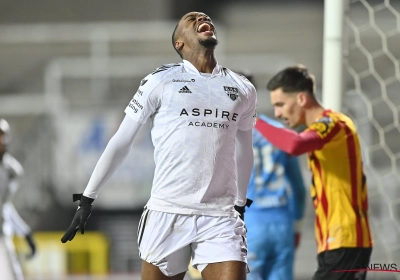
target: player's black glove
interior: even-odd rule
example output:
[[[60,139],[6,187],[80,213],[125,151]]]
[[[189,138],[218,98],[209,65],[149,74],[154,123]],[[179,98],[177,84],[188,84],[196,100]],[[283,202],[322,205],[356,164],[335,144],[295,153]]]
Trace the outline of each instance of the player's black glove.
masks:
[[[245,209],[246,205],[247,207],[251,207],[250,206],[253,202],[252,200],[247,198],[246,203],[244,206],[239,206],[235,205],[234,207],[237,212],[239,212],[240,216],[240,217],[244,222],[244,217]]]
[[[75,236],[79,228],[81,232],[81,234],[84,234],[84,228],[89,217],[90,217],[91,213],[92,204],[94,200],[85,196],[84,197],[82,193],[80,194],[73,194],[73,200],[74,202],[78,200],[80,200],[79,206],[76,212],[71,224],[65,233],[61,240],[62,243],[66,243],[67,241],[71,241]]]
[[[27,254],[26,258],[29,259],[33,258],[34,254],[35,256],[36,250],[36,245],[33,239],[32,233],[30,233],[26,235],[25,238],[27,242],[30,249],[30,252],[31,253]]]

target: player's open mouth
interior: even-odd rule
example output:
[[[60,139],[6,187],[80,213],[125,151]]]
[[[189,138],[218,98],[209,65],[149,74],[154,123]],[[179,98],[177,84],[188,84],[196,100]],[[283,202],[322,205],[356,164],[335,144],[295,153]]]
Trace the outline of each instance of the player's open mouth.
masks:
[[[207,34],[213,34],[214,32],[214,27],[209,23],[203,22],[205,23],[202,23],[198,26],[197,31],[198,33]]]

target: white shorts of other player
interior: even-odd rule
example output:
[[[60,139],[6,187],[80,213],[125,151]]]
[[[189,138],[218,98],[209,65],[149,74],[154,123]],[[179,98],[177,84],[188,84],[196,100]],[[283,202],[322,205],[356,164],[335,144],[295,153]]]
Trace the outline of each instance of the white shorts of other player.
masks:
[[[173,276],[188,270],[188,267],[191,257],[193,266],[201,272],[209,263],[213,263],[229,261],[241,261],[247,263],[247,251],[246,232],[243,221],[238,217],[219,217],[196,215],[187,215],[161,212],[145,209],[143,213],[139,224],[138,231],[139,254],[142,259],[154,265],[158,266],[162,273],[167,276]]]

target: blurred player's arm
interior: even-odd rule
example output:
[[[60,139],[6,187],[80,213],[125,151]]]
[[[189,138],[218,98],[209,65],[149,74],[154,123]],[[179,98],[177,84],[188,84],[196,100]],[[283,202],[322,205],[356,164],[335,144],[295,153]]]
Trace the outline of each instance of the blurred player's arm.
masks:
[[[303,132],[298,133],[290,129],[282,128],[278,128],[258,118],[256,123],[255,128],[275,146],[289,154],[294,155],[299,155],[316,150],[321,149],[325,143],[325,140],[320,137],[316,131],[312,130],[307,130]]]
[[[3,209],[4,222],[3,229],[5,230],[5,234],[11,237],[15,234],[19,236],[24,237],[30,249],[30,253],[26,256],[29,258],[33,257],[36,252],[36,245],[33,238],[33,234],[31,229],[26,223],[20,216],[18,212],[15,208],[12,202],[14,197],[16,193],[19,188],[19,179],[24,175],[24,171],[22,166],[15,158],[11,157],[9,158],[11,169],[10,180],[8,186],[8,190],[5,204],[3,205]]]
[[[303,178],[301,172],[300,166],[297,157],[289,156],[288,162],[286,170],[286,175],[289,181],[291,187],[292,193],[290,197],[289,206],[295,221],[294,229],[295,233],[295,245],[297,248],[300,242],[301,234],[301,227],[303,216],[304,218],[305,207],[306,191]]]
[[[251,175],[254,162],[254,158],[252,144],[252,130],[244,131],[238,130],[236,137],[236,157],[237,179],[238,193],[236,202],[234,203],[238,206],[243,207],[247,204],[247,190]]]
[[[24,237],[30,249],[30,253],[26,257],[30,258],[34,256],[36,252],[36,246],[35,242],[33,238],[32,230],[20,216],[16,209],[11,201],[9,201],[4,204],[3,209],[4,220],[6,231],[5,229],[6,234],[10,234],[10,237],[15,234],[19,236]]]
[[[64,235],[61,239],[63,243],[70,241],[75,237],[76,232],[80,229],[81,233],[84,234],[84,228],[87,221],[91,214],[92,203],[97,196],[105,182],[110,178],[128,155],[132,147],[135,138],[140,131],[143,125],[137,122],[129,116],[126,115],[117,131],[108,143],[106,148],[98,161],[87,186],[82,194],[73,194],[73,201],[80,200],[79,206],[71,224]]]

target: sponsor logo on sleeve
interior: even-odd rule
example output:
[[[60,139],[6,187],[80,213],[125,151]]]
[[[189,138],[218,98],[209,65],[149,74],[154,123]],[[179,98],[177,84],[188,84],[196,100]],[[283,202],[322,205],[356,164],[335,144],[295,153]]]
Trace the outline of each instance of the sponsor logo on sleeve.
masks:
[[[130,102],[128,106],[130,108],[135,112],[133,113],[137,113],[138,111],[143,109],[143,107],[140,103],[139,101],[134,98],[130,101]]]
[[[309,129],[316,131],[321,138],[325,138],[332,130],[335,125],[335,123],[332,119],[332,118],[328,116],[324,116],[313,123],[309,126]]]

